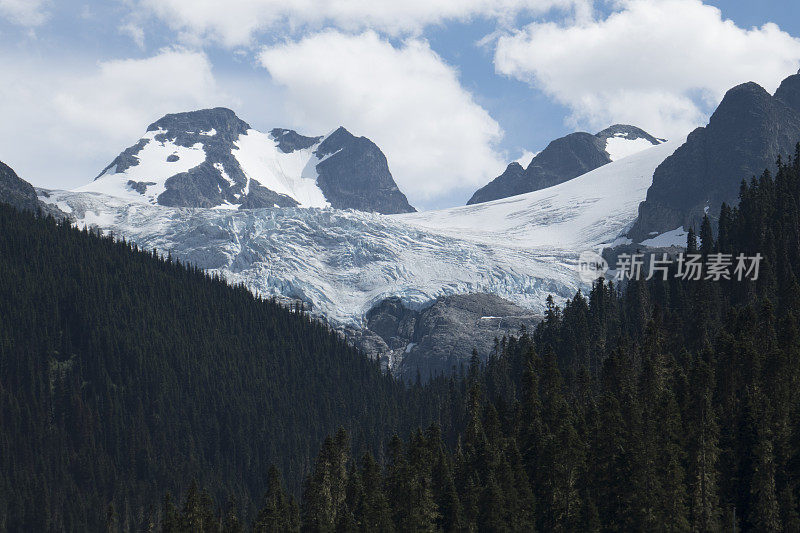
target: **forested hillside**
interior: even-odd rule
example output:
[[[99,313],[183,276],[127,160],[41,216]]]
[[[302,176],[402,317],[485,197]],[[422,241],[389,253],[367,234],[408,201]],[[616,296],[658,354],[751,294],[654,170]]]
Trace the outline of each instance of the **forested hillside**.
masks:
[[[800,531],[800,288],[794,271],[800,260],[800,147],[791,164],[778,163],[778,171],[742,184],[739,207],[722,206],[716,239],[707,217],[700,229],[701,247],[691,231],[687,248],[705,256],[728,253],[764,256],[757,281],[685,281],[672,275],[667,281],[630,282],[623,292],[601,279],[587,296],[578,293],[562,308],[550,304],[545,321],[533,333],[502,340],[485,368],[476,359],[466,379],[468,422],[453,450],[444,445],[437,426],[413,434],[407,441],[389,440],[386,466],[381,468],[371,456],[350,457],[345,430],[327,440],[307,481],[299,507],[285,495],[275,472],[254,529],[260,531],[425,531]],[[163,531],[236,531],[237,523],[230,514],[222,520],[195,488],[179,506],[165,505]]]
[[[0,205],[0,512],[0,531],[99,531],[111,504],[121,528],[139,530],[154,519],[164,491],[182,492],[193,479],[212,488],[215,498],[235,498],[245,517],[267,487],[269,467],[277,464],[297,490],[326,434],[345,426],[353,436],[353,448],[375,450],[391,436],[437,417],[440,407],[432,388],[406,390],[326,328],[303,313],[258,299],[242,287],[234,288],[197,270],[135,247]]]
[[[550,302],[544,321],[533,331],[500,341],[486,365],[475,357],[467,375],[405,389],[303,312],[281,308],[193,269],[114,240],[0,207],[0,507],[1,530],[46,530],[299,531],[800,531],[800,288],[794,271],[800,262],[800,146],[792,161],[741,186],[739,207],[722,206],[716,236],[707,218],[686,248],[707,258],[717,254],[763,255],[757,280],[684,281],[673,270],[667,280],[630,281],[623,290],[601,279],[586,296],[579,292],[561,308]]]

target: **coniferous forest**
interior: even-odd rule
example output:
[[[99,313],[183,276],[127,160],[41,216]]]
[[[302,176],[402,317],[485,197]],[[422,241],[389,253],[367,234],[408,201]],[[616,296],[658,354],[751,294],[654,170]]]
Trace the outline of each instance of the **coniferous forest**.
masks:
[[[272,469],[259,513],[248,525],[229,507],[216,506],[195,483],[180,500],[166,499],[161,507],[164,531],[389,531],[800,531],[800,288],[794,271],[800,260],[800,149],[789,165],[779,161],[777,171],[742,184],[739,207],[722,206],[716,239],[707,217],[697,237],[690,231],[687,250],[702,253],[761,253],[764,257],[758,281],[683,281],[671,275],[668,280],[630,281],[624,291],[601,279],[587,296],[579,293],[560,308],[549,302],[545,318],[536,331],[501,340],[486,365],[476,360],[459,385],[466,408],[465,425],[452,446],[435,423],[402,439],[395,436],[386,443],[383,465],[367,450],[357,454],[344,429],[326,439],[298,500],[282,486],[280,473]]]
[[[487,363],[476,358],[461,376],[433,379],[427,386],[398,384],[324,327],[297,310],[286,309],[176,262],[119,242],[5,208],[0,210],[0,500],[1,528],[11,530],[320,531],[800,531],[800,290],[795,271],[800,263],[800,147],[792,160],[742,185],[738,207],[722,206],[715,234],[707,218],[696,237],[690,232],[687,249],[701,253],[760,253],[764,258],[757,281],[631,280],[623,289],[603,280],[558,307],[550,299],[543,322],[535,330],[499,340]]]
[[[165,491],[182,492],[192,479],[212,488],[214,497],[234,499],[245,516],[254,511],[255,502],[266,490],[270,465],[277,465],[298,490],[325,436],[346,427],[356,446],[379,453],[380,445],[398,431],[402,434],[445,411],[433,387],[405,389],[325,327],[297,309],[289,309],[258,299],[242,287],[233,287],[196,269],[118,241],[0,205],[0,512],[0,531],[93,531],[102,529],[111,506],[123,530],[148,529]]]

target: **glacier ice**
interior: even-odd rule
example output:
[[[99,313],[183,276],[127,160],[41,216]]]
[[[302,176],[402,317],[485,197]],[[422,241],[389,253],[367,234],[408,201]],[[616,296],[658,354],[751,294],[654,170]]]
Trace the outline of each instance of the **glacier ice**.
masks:
[[[585,286],[574,270],[580,251],[598,250],[613,242],[631,226],[651,181],[654,169],[683,142],[676,140],[638,152],[554,187],[496,201],[436,211],[399,215],[388,215],[327,208],[274,208],[239,210],[166,207],[87,191],[52,191],[45,201],[69,208],[71,217],[80,225],[94,225],[147,249],[156,249],[247,286],[259,294],[301,299],[312,304],[314,313],[336,324],[359,327],[367,310],[387,297],[397,296],[409,307],[418,308],[441,295],[481,292],[491,292],[529,309],[540,310],[548,293],[560,299],[571,297],[577,289]]]

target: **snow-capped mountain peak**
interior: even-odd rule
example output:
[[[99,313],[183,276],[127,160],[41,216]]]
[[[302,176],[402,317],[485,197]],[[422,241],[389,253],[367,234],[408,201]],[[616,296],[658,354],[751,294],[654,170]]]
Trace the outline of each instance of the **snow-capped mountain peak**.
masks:
[[[525,169],[512,163],[503,174],[475,192],[467,203],[469,205],[505,198],[547,188],[570,180],[609,163],[635,154],[666,141],[654,137],[638,127],[620,124],[615,124],[596,134],[576,132],[551,141],[545,149],[535,154]]]
[[[597,137],[606,141],[605,150],[612,162],[629,156],[658,144],[665,142],[667,140],[654,137],[643,130],[635,126],[620,124],[616,124],[607,128],[596,134]]]
[[[274,207],[327,207],[348,208],[385,213],[401,213],[414,211],[392,177],[385,157],[377,146],[366,138],[356,138],[342,127],[327,136],[307,137],[292,130],[276,128],[265,134],[253,128],[225,107],[167,115],[150,125],[142,138],[115,158],[94,181],[76,190],[83,192],[95,192],[123,198],[131,202],[177,207],[198,207],[224,209],[240,209]],[[335,165],[326,161],[336,155]]]

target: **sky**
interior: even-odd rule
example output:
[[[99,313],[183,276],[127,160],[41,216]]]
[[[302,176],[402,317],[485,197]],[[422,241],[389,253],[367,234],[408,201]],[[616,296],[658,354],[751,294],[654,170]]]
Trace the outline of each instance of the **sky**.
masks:
[[[305,135],[323,135],[342,125],[355,134],[369,137],[384,151],[397,184],[420,210],[462,205],[474,191],[501,173],[509,162],[519,160],[524,164],[550,141],[573,131],[596,132],[614,123],[634,124],[661,138],[675,138],[704,124],[729,87],[751,80],[774,92],[781,80],[800,69],[800,3],[793,0],[725,1],[675,0],[225,0],[0,0],[0,117],[0,159],[36,186],[69,190],[91,181],[120,151],[136,142],[150,124],[165,114],[216,106],[230,107],[255,129],[292,128]]]

